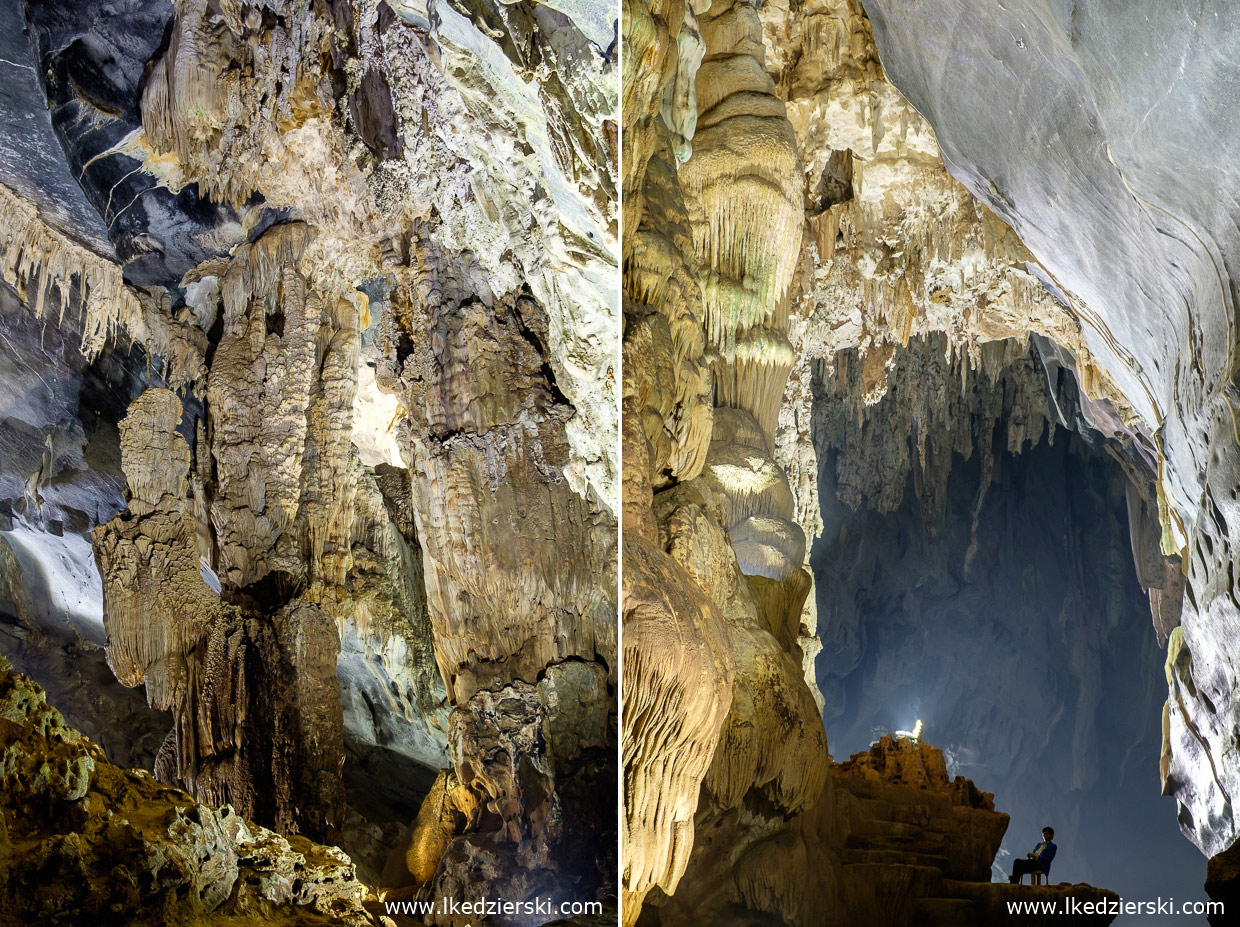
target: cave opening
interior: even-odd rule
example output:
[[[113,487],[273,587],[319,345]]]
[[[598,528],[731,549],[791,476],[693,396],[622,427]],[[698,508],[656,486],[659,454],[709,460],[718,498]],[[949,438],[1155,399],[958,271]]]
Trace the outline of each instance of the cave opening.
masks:
[[[1127,898],[1146,897],[1154,884],[1162,896],[1198,897],[1206,861],[1178,829],[1173,801],[1161,795],[1160,764],[1166,638],[1173,619],[1159,612],[1166,562],[1157,549],[1156,499],[1141,436],[1116,433],[1113,420],[1081,394],[1051,345],[1010,341],[989,345],[981,358],[954,357],[943,336],[930,336],[897,350],[886,371],[887,391],[871,405],[856,351],[846,351],[816,369],[813,412],[822,530],[810,553],[822,649],[815,662],[829,747],[837,761],[864,750],[884,734],[925,722],[924,740],[943,749],[951,775],[963,775],[995,795],[995,808],[1012,816],[992,877],[1005,880],[1013,860],[1033,848],[1044,825],[1054,826],[1059,849],[1051,880],[1105,885]]]

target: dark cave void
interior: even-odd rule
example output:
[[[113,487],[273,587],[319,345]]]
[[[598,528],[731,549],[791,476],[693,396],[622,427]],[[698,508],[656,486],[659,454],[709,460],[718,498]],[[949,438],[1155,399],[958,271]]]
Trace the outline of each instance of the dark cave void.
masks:
[[[1137,580],[1129,538],[1124,472],[1102,443],[1052,424],[1053,435],[1013,455],[995,434],[991,472],[982,493],[983,454],[952,455],[945,489],[928,515],[923,488],[927,477],[914,466],[897,509],[885,514],[864,506],[855,512],[836,495],[837,455],[868,452],[866,447],[819,447],[823,531],[811,552],[823,649],[816,662],[816,676],[827,702],[824,717],[830,750],[837,760],[867,748],[881,734],[925,721],[924,739],[946,751],[950,769],[995,794],[996,808],[1012,815],[1003,850],[1021,856],[1037,843],[1042,825],[1054,825],[1059,849],[1051,879],[1107,886],[1127,899],[1204,899],[1205,859],[1179,832],[1174,801],[1160,796],[1161,709],[1166,696],[1163,657],[1151,620],[1149,600]],[[1006,874],[1012,860],[1002,852],[996,863]]]

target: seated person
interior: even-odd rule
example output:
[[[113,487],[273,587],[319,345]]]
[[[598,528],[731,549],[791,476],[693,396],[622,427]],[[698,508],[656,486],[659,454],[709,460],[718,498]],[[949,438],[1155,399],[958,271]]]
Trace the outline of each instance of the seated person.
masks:
[[[1058,848],[1053,842],[1054,830],[1050,827],[1045,827],[1042,831],[1043,840],[1028,854],[1026,859],[1016,859],[1008,882],[1017,884],[1025,873],[1040,872],[1044,875],[1048,875],[1051,863]]]

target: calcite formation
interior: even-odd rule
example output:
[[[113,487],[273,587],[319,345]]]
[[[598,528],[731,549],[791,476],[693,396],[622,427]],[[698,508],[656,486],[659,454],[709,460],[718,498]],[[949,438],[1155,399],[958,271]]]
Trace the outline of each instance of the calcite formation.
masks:
[[[415,816],[416,887],[436,896],[564,894],[566,901],[614,896],[615,820],[616,564],[619,465],[616,410],[617,120],[615,19],[608,10],[535,4],[329,0],[225,3],[33,0],[5,14],[4,63],[20,72],[21,99],[3,105],[30,118],[33,159],[0,163],[5,313],[21,321],[3,358],[18,371],[22,346],[36,344],[68,381],[24,375],[50,398],[5,415],[0,603],[20,624],[23,653],[50,676],[69,609],[32,606],[57,571],[74,575],[86,602],[67,622],[97,667],[101,645],[119,682],[144,687],[150,709],[125,748],[152,761],[157,778],[287,835],[308,834],[381,860]],[[441,772],[461,795],[451,830],[419,803]],[[162,724],[168,734],[152,758],[146,731]]]
[[[338,848],[316,845],[301,837],[287,838],[243,819],[230,807],[218,809],[195,803],[185,792],[156,783],[149,773],[120,769],[109,762],[101,748],[66,725],[60,713],[47,705],[42,690],[0,658],[0,899],[0,924],[67,923],[90,917],[100,923],[139,922],[194,925],[264,923],[369,925],[373,922],[361,905],[362,888],[347,857]]]
[[[803,681],[797,629],[810,578],[803,569],[805,538],[792,517],[792,494],[772,452],[776,414],[792,355],[786,332],[790,289],[801,225],[798,192],[799,159],[791,128],[763,63],[761,25],[753,4],[633,8],[628,21],[637,63],[624,74],[626,195],[625,278],[625,389],[626,531],[623,603],[625,646],[625,922],[634,923],[649,892],[661,898],[677,890],[703,822],[752,802],[768,802],[777,816],[805,809],[821,786],[827,753],[817,706]],[[766,836],[756,828],[737,839],[737,852]]]

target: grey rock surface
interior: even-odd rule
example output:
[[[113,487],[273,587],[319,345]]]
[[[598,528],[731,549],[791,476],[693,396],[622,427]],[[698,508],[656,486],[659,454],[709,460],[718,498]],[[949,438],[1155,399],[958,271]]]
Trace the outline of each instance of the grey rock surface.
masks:
[[[40,79],[33,102],[43,102],[62,151],[62,169],[52,173],[67,174],[80,186],[76,195],[66,196],[83,228],[102,233],[125,268],[126,279],[143,286],[178,286],[181,274],[210,257],[218,256],[246,238],[238,214],[200,196],[195,184],[174,192],[142,170],[134,152],[123,151],[128,140],[142,128],[139,106],[146,66],[165,43],[174,14],[172,0],[93,0],[68,5],[48,0],[26,0],[26,31]],[[52,200],[62,195],[59,183],[47,193]],[[92,208],[92,219],[81,208],[83,196]]]
[[[1240,255],[1236,186],[1240,77],[1233,60],[1239,25],[1222,11],[1187,2],[1065,2],[1036,0],[980,5],[959,0],[865,0],[884,68],[894,83],[932,124],[947,167],[960,181],[1013,227],[1082,320],[1088,342],[1114,382],[1154,432],[1164,461],[1158,490],[1168,505],[1165,552],[1183,551],[1189,566],[1182,624],[1182,650],[1170,668],[1164,787],[1180,801],[1180,828],[1208,855],[1228,847],[1238,836],[1231,798],[1240,793],[1240,760],[1233,734],[1240,719],[1239,608],[1232,579],[1240,530],[1237,486],[1235,269]]]
[[[19,2],[0,3],[0,109],[0,125],[6,126],[4,146],[0,146],[0,180],[33,202],[65,233],[71,234],[101,253],[110,254],[111,250],[104,225],[66,165],[48,113]]]

